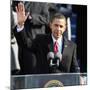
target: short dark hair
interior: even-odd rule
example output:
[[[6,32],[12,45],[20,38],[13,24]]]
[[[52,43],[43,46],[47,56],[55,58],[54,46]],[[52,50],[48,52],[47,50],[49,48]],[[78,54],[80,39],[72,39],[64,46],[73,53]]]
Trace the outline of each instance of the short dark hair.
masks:
[[[56,13],[51,17],[50,22],[52,23],[55,18],[60,19],[65,19],[66,22],[66,17],[61,13]]]

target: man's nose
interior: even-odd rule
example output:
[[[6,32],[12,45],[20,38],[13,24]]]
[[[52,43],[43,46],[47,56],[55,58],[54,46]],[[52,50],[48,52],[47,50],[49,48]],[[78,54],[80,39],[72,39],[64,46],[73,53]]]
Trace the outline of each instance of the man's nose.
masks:
[[[57,31],[61,32],[62,35],[62,31],[60,27],[59,28],[58,26]]]
[[[58,26],[57,29],[59,31],[62,29]]]

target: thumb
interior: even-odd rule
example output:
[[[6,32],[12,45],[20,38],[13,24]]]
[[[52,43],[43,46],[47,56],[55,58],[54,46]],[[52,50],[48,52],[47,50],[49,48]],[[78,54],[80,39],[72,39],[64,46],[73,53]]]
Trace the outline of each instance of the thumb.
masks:
[[[30,13],[29,12],[26,14],[26,18],[25,19],[27,19],[27,17],[28,17]]]

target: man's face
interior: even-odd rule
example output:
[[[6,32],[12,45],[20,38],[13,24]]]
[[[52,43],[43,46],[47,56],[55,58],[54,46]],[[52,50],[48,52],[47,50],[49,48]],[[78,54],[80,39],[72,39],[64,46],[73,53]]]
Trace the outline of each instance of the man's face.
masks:
[[[56,39],[58,39],[60,36],[61,38],[61,36],[64,32],[66,29],[66,20],[65,19],[61,19],[55,18],[52,22],[51,24],[50,22],[50,25],[51,31],[53,35],[55,38]]]

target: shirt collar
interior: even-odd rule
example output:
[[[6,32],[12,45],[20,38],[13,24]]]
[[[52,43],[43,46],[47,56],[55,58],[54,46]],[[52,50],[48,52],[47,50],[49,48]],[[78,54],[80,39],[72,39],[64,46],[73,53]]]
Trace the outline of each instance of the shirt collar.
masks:
[[[62,42],[62,35],[59,39],[58,37],[58,40],[55,39],[53,35],[51,35],[54,43],[57,41],[57,42],[60,46]]]

